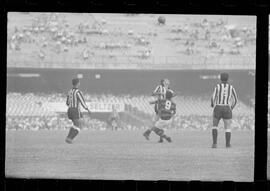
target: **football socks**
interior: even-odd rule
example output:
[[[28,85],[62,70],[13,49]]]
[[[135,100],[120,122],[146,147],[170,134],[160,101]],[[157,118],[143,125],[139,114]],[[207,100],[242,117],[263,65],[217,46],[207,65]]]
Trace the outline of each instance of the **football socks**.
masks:
[[[226,147],[230,147],[231,134],[231,130],[229,129],[227,129],[225,133]]]
[[[212,130],[213,144],[215,144],[216,146],[217,142],[218,131],[216,127],[213,127]]]
[[[71,127],[68,134],[67,138],[68,140],[72,140],[76,137],[79,132],[79,128],[75,127]]]

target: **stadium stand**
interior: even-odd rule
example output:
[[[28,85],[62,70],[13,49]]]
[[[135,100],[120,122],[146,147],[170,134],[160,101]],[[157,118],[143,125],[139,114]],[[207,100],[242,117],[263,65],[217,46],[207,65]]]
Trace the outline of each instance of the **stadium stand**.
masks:
[[[17,93],[7,93],[7,129],[28,129],[32,130],[39,129],[65,129],[70,125],[70,121],[66,117],[60,116],[49,109],[46,105],[47,102],[65,102],[65,95],[57,93],[53,94],[37,94],[29,93],[25,94]],[[129,113],[133,118],[133,122],[125,117],[122,117],[123,121],[123,129],[130,129],[145,128],[146,125],[143,120],[151,120],[154,114],[153,106],[148,103],[154,98],[148,96],[128,96],[130,95],[117,96],[108,94],[96,95],[85,94],[86,101],[90,100],[93,101],[103,102],[122,103],[126,104],[124,113]],[[173,123],[176,124],[170,128],[192,128],[205,129],[210,128],[211,120],[211,110],[209,106],[209,100],[204,99],[201,97],[181,97],[175,99],[178,109]],[[236,108],[234,114],[236,117],[234,120],[235,128],[254,129],[254,120],[251,116],[254,109],[240,102]],[[91,119],[86,118],[85,124],[85,128],[94,129],[106,129],[107,127],[106,122],[98,119]],[[134,118],[138,118],[134,125]]]
[[[251,25],[242,18],[235,18],[231,20],[227,17],[217,16],[214,20],[210,17],[197,17],[170,15],[165,15],[166,19],[166,24],[162,26],[158,24],[157,19],[158,15],[143,15],[139,14],[132,16],[128,16],[124,14],[82,14],[48,13],[31,13],[25,14],[17,13],[9,14],[8,33],[8,49],[7,53],[8,67],[57,67],[110,68],[153,68],[153,64],[158,68],[162,69],[166,65],[167,68],[184,67],[188,68],[197,66],[215,68],[225,67],[230,68],[255,68],[255,53],[256,27]],[[237,20],[238,25],[234,24],[235,19]]]
[[[18,116],[33,116],[37,115],[46,116],[55,115],[47,108],[46,103],[49,102],[60,102],[65,103],[65,95],[57,94],[39,95],[35,95],[32,93],[23,94],[17,93],[8,93],[7,96],[7,115]],[[154,114],[153,106],[148,103],[154,99],[149,96],[129,96],[125,95],[121,96],[107,95],[105,94],[100,96],[85,94],[86,100],[96,101],[103,103],[103,102],[108,103],[108,102],[115,103],[123,103],[128,106],[135,108],[140,112],[150,115]],[[178,115],[203,115],[211,115],[211,109],[209,106],[209,100],[200,98],[199,96],[197,97],[176,97],[175,102],[178,108]],[[237,115],[248,115],[252,113],[254,108],[247,106],[240,101],[235,109],[234,114]]]

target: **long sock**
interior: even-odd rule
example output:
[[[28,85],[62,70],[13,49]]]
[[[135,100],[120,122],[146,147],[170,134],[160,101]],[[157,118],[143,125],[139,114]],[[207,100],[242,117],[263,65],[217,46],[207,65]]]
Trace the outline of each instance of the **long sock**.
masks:
[[[161,136],[162,135],[164,131],[163,130],[156,127],[153,127],[152,130],[159,136]]]
[[[159,136],[159,142],[163,142],[163,138],[165,138],[163,136]]]
[[[149,136],[151,132],[151,129],[147,129],[144,133],[144,135]]]
[[[168,137],[164,134],[164,130],[156,127],[154,127],[153,130],[159,137],[160,135],[160,139],[164,138],[167,139]]]
[[[212,130],[213,144],[217,144],[217,140],[218,132],[217,127],[213,127]]]
[[[78,127],[72,126],[69,131],[67,138],[71,139],[72,140],[77,136],[80,130]]]
[[[167,140],[169,142],[171,142],[171,138],[169,137],[165,134],[163,129],[161,129],[157,128],[157,130],[156,134],[160,136],[160,140],[164,139],[163,138]]]
[[[231,129],[226,129],[225,135],[226,145],[227,146],[231,145],[230,144],[231,138]]]

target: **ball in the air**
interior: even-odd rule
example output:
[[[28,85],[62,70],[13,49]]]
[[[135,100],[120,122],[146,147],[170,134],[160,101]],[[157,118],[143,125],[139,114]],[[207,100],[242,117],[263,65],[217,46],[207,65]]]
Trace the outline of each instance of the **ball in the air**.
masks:
[[[159,16],[158,19],[158,23],[161,24],[165,24],[166,20],[167,19],[163,16]]]

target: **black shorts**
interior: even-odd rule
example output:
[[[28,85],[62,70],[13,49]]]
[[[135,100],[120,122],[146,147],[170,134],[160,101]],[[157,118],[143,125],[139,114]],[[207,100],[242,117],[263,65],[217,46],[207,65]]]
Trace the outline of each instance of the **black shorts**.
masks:
[[[159,117],[163,120],[170,120],[172,118],[173,114],[169,111],[165,110],[161,110],[159,114]]]
[[[232,111],[230,107],[230,106],[225,105],[227,106],[216,105],[213,112],[213,116],[218,119],[232,119]]]
[[[169,120],[173,117],[171,115],[163,116],[161,114],[160,118],[163,120]]]
[[[82,117],[81,113],[78,108],[74,108],[70,107],[71,108],[68,108],[67,114],[69,119],[72,120],[80,119]]]

